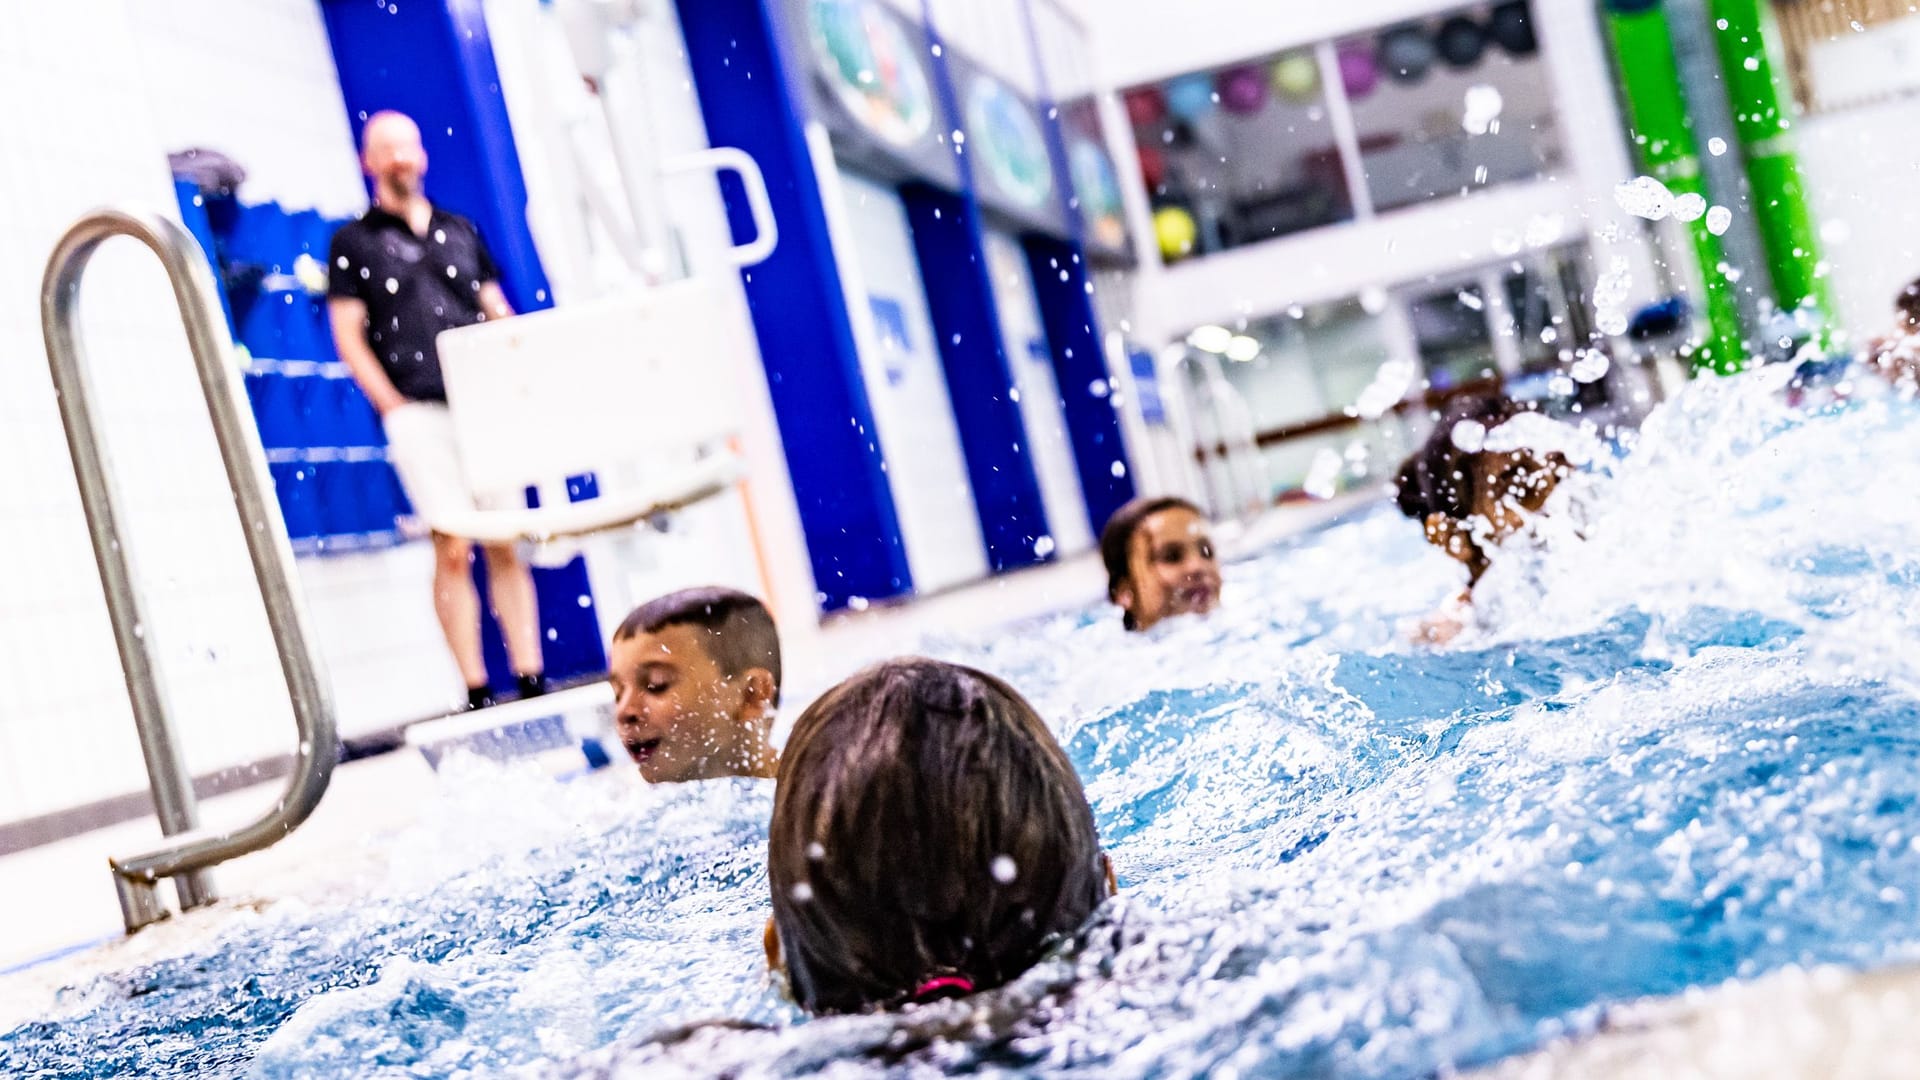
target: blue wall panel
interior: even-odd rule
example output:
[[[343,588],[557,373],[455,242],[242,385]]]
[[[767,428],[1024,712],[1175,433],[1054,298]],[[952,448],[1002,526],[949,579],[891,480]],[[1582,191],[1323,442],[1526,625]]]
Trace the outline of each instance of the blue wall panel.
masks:
[[[1085,257],[1078,245],[1031,234],[1023,239],[1053,360],[1090,520],[1097,534],[1114,511],[1136,494],[1111,390],[1110,375],[1105,362],[1090,296],[1091,289]]]
[[[825,608],[843,608],[852,597],[889,597],[910,591],[912,581],[879,446],[815,173],[803,130],[800,82],[783,61],[778,0],[676,0],[696,87],[712,145],[740,147],[755,158],[765,175],[782,236],[770,259],[742,273],[817,583]],[[750,217],[738,186],[723,182],[722,193],[737,234],[751,233]]]
[[[1014,385],[983,251],[979,207],[972,199],[917,182],[901,189],[927,294],[927,300],[991,566],[996,572],[1045,561],[1035,550],[1036,540],[1050,533],[1019,404],[1009,393]]]

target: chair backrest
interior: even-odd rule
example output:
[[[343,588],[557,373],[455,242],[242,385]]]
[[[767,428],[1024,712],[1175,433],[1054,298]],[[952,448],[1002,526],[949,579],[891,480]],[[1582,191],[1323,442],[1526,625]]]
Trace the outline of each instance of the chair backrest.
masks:
[[[723,440],[740,430],[739,389],[732,384],[738,350],[751,348],[746,318],[727,281],[689,279],[610,298],[446,331],[438,336],[438,348],[464,469],[475,493],[515,490],[589,472],[632,472],[653,460],[685,460],[689,450]]]

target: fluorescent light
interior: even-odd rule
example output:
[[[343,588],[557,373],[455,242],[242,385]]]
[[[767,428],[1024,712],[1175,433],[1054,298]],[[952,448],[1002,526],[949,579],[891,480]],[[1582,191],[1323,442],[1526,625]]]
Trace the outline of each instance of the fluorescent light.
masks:
[[[1204,325],[1192,331],[1187,338],[1188,343],[1195,348],[1211,353],[1219,354],[1227,351],[1235,335],[1227,328],[1216,325]]]
[[[1247,362],[1256,358],[1262,350],[1262,343],[1248,336],[1240,335],[1232,338],[1225,350],[1225,354],[1230,360],[1238,362]]]

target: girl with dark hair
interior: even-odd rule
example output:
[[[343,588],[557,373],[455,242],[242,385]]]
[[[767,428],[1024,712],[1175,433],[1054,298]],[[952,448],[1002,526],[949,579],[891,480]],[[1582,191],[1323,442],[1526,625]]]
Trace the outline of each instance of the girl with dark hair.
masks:
[[[1176,496],[1134,499],[1113,514],[1102,531],[1100,549],[1109,580],[1109,599],[1122,609],[1124,624],[1129,631],[1144,631],[1167,617],[1184,614],[1208,614],[1218,605],[1222,579],[1206,520],[1195,505]]]
[[[1866,359],[1870,369],[1876,371],[1897,387],[1920,387],[1920,280],[1915,280],[1904,287],[1894,298],[1895,324],[1892,332],[1869,341],[1866,350]]]
[[[768,866],[774,912],[767,931],[768,962],[785,976],[794,1001],[811,1013],[849,1013],[968,995],[1003,985],[1027,970],[1056,943],[1079,929],[1115,888],[1079,779],[1058,743],[1028,703],[1006,683],[977,671],[924,658],[890,660],[854,676],[819,698],[799,719],[781,758],[770,830]]]
[[[1456,402],[1445,411],[1424,445],[1404,462],[1395,478],[1396,502],[1402,514],[1421,523],[1428,540],[1468,568],[1468,587],[1440,613],[1422,624],[1418,637],[1438,645],[1449,641],[1463,629],[1473,590],[1490,567],[1490,553],[1541,513],[1558,485],[1574,471],[1566,456],[1559,451],[1531,448],[1488,437],[1527,411],[1502,397],[1478,397]]]

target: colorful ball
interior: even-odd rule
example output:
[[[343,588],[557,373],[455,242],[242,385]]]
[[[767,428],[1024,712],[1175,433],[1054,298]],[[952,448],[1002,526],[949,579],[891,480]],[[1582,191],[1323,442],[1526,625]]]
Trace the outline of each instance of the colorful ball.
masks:
[[[1213,109],[1215,92],[1212,78],[1205,74],[1193,74],[1178,78],[1167,84],[1166,97],[1169,110],[1178,119],[1190,121],[1199,119],[1209,114]]]
[[[1527,0],[1510,0],[1493,8],[1488,21],[1488,31],[1493,40],[1511,56],[1520,57],[1530,55],[1537,51],[1538,45]]]
[[[1311,53],[1297,52],[1283,56],[1275,62],[1272,69],[1273,88],[1282,99],[1295,104],[1311,104],[1318,100],[1321,88],[1319,65]]]
[[[1143,180],[1150,191],[1160,188],[1165,182],[1167,173],[1166,157],[1159,148],[1151,145],[1141,144],[1137,149],[1140,167]]]
[[[1361,100],[1371,95],[1380,83],[1380,70],[1375,51],[1369,44],[1354,42],[1342,45],[1338,51],[1338,66],[1346,93],[1352,100]]]
[[[1223,71],[1218,77],[1216,87],[1222,106],[1236,115],[1251,115],[1260,112],[1266,105],[1268,93],[1268,82],[1265,73],[1257,66],[1248,65]]]
[[[1417,83],[1426,77],[1436,57],[1434,42],[1422,28],[1409,26],[1387,31],[1380,39],[1379,62],[1390,78],[1403,83]]]
[[[1123,95],[1123,100],[1130,122],[1137,127],[1150,127],[1164,118],[1167,111],[1166,98],[1157,86],[1143,86],[1127,90]]]
[[[1436,38],[1437,50],[1441,58],[1450,66],[1457,69],[1469,68],[1478,63],[1483,55],[1487,45],[1487,31],[1480,23],[1465,15],[1457,15],[1446,20],[1442,25]]]
[[[1156,211],[1153,219],[1155,232],[1161,253],[1165,261],[1173,263],[1192,254],[1198,237],[1197,225],[1192,215],[1186,209],[1175,206],[1166,206]]]

